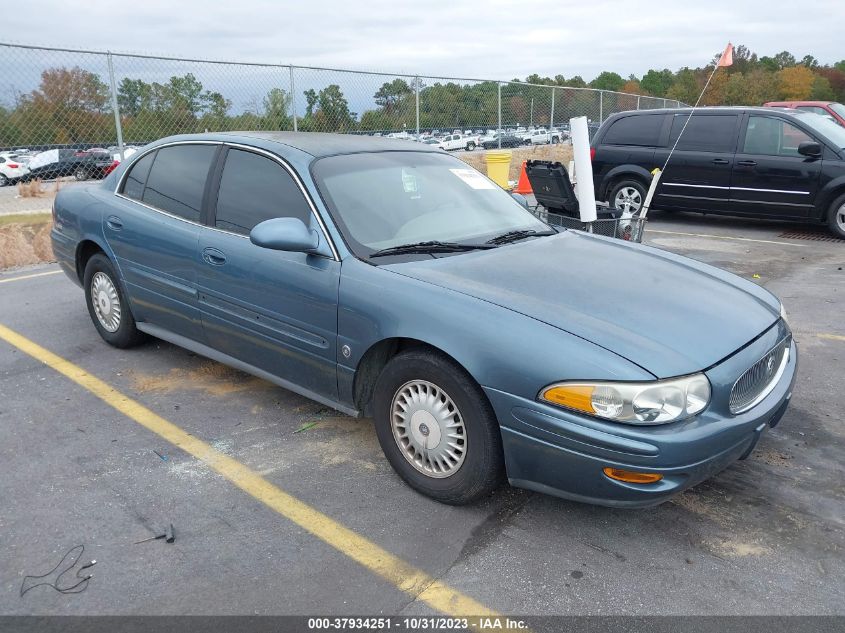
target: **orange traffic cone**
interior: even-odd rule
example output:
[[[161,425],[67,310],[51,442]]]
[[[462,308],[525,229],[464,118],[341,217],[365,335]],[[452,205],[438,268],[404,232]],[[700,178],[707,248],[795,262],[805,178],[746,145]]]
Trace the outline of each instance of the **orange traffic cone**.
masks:
[[[517,185],[513,190],[513,193],[523,194],[533,194],[533,190],[527,176],[526,169],[526,162],[524,161],[522,165],[520,176]]]

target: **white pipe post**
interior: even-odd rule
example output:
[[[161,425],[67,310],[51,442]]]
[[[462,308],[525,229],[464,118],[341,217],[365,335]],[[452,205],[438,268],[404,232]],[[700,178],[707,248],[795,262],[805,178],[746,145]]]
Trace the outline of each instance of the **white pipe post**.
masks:
[[[578,199],[581,222],[591,223],[597,219],[597,213],[590,153],[590,141],[589,130],[586,116],[570,118],[570,126],[575,165],[576,181],[576,194]]]

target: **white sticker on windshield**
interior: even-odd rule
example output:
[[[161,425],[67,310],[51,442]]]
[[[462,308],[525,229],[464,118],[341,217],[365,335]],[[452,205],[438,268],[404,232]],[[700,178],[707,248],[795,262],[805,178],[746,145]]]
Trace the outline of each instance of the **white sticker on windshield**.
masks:
[[[467,169],[460,168],[456,169],[450,169],[451,172],[467,184],[474,189],[494,189],[496,185],[478,172],[472,169]]]

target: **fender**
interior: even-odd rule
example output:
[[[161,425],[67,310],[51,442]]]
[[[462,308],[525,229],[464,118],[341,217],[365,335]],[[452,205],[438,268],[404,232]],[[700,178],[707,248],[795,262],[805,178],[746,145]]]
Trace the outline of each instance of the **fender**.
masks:
[[[623,164],[613,168],[603,177],[597,196],[601,199],[605,199],[608,193],[609,184],[621,176],[629,176],[642,181],[647,188],[652,179],[652,174],[646,169],[640,166],[633,164]]]
[[[845,173],[832,179],[816,194],[815,207],[816,218],[825,221],[830,205],[835,198],[845,192]]]

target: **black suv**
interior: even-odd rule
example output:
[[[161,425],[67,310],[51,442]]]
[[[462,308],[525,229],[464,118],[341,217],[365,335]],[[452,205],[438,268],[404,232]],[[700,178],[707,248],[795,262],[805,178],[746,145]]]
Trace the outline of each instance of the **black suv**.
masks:
[[[615,207],[636,212],[642,204],[655,168],[662,168],[685,123],[685,129],[658,186],[653,203],[656,208],[785,219],[824,222],[840,237],[845,238],[845,129],[816,114],[770,108],[732,107],[709,107],[696,110],[690,120],[690,109],[669,109],[624,112],[613,115],[604,122],[591,143],[596,197]]]

